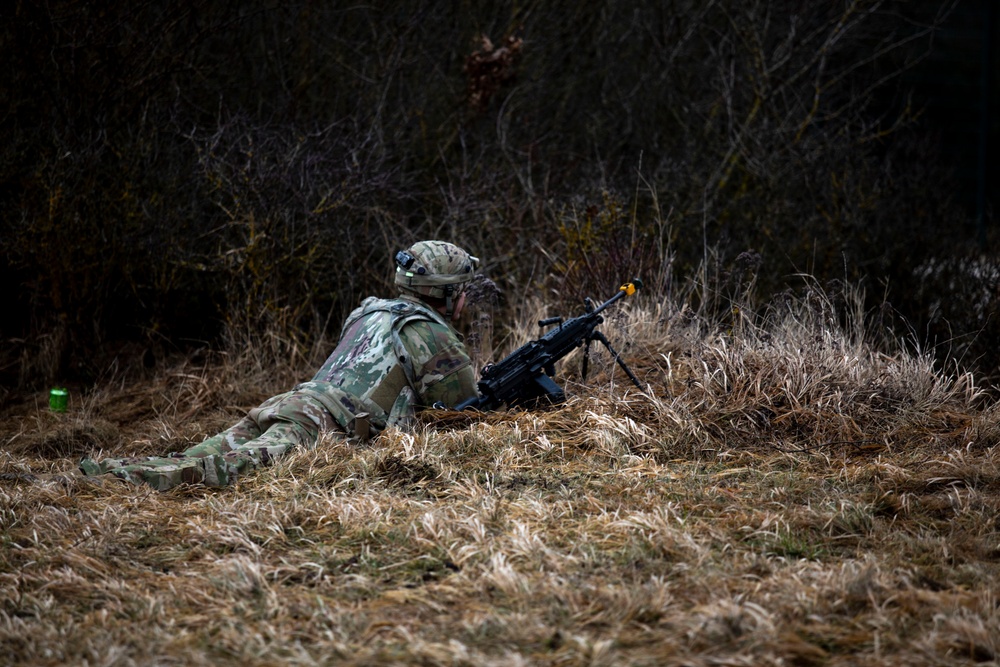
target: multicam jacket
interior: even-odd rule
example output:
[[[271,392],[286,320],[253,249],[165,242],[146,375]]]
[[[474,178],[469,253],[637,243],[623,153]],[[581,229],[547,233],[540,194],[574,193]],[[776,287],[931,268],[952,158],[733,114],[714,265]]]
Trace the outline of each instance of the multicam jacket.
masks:
[[[296,447],[314,448],[322,432],[340,430],[353,435],[356,416],[366,412],[370,433],[376,433],[391,425],[406,425],[418,408],[430,406],[439,401],[451,406],[476,395],[476,382],[469,358],[456,332],[444,318],[419,300],[402,297],[392,300],[368,298],[347,318],[339,343],[312,380],[296,386],[292,391],[270,398],[229,429],[181,452],[161,457],[137,457],[96,461],[84,458],[78,466],[85,475],[109,474],[164,491],[185,482],[224,487],[249,470],[268,465]]]
[[[451,406],[476,395],[476,381],[469,357],[456,332],[444,318],[421,301],[403,296],[392,300],[367,298],[347,319],[338,345],[310,382],[299,385],[295,390],[322,393],[324,405],[346,431],[355,414],[367,413],[373,430],[377,432],[390,425],[404,425],[413,417],[415,410],[439,402]]]

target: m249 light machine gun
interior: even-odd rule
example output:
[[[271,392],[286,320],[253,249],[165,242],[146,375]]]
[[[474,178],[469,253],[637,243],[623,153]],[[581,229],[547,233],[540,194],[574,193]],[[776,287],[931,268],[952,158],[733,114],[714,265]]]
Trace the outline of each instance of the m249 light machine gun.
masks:
[[[526,343],[500,362],[485,367],[477,386],[480,396],[465,401],[455,406],[456,411],[471,408],[482,410],[493,410],[505,405],[509,407],[530,407],[542,402],[559,403],[565,400],[565,393],[553,380],[555,364],[581,345],[585,346],[581,375],[586,378],[591,342],[597,341],[604,345],[639,390],[643,388],[639,381],[597,327],[604,322],[603,311],[624,297],[633,295],[643,284],[638,278],[622,286],[614,296],[596,307],[588,296],[584,301],[586,310],[584,314],[565,321],[560,316],[541,320],[539,326],[554,326],[539,339]]]

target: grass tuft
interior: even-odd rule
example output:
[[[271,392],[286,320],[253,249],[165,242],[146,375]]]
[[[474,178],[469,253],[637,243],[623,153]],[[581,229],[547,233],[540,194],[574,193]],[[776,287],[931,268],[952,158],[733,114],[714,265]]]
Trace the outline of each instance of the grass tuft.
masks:
[[[645,387],[639,392],[607,357],[595,353],[587,381],[580,377],[578,354],[558,368],[571,398],[563,405],[545,410],[480,414],[428,411],[411,433],[390,429],[365,446],[325,433],[315,449],[294,454],[221,490],[187,486],[163,493],[115,480],[69,477],[77,456],[157,453],[185,447],[231,422],[292,374],[286,367],[265,383],[268,351],[177,362],[140,386],[113,382],[95,389],[63,416],[48,413],[39,397],[6,408],[0,465],[0,640],[9,664],[135,664],[158,660],[187,664],[467,664],[471,665],[958,664],[996,661],[1000,622],[994,589],[1000,561],[998,409],[968,376],[943,373],[918,351],[878,349],[859,326],[829,320],[803,302],[755,315],[742,311],[739,326],[722,327],[689,314],[680,322],[662,304],[636,303],[605,329]],[[503,343],[509,348],[532,332],[524,325]],[[303,374],[316,359],[302,355]]]

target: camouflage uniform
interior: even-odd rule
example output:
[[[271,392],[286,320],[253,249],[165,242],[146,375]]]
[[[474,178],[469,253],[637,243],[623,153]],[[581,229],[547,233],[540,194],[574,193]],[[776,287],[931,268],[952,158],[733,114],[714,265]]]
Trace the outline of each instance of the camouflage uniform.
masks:
[[[476,395],[476,382],[470,359],[457,333],[444,317],[415,295],[405,293],[395,300],[368,298],[347,318],[337,347],[311,380],[297,385],[293,390],[265,401],[234,426],[185,451],[163,457],[144,457],[81,461],[80,468],[87,476],[108,473],[130,481],[147,483],[161,491],[183,483],[201,483],[211,486],[224,486],[251,469],[267,465],[295,447],[314,448],[321,433],[339,431],[346,437],[355,432],[355,416],[366,421],[373,436],[388,426],[407,426],[417,409],[441,402],[451,406]],[[404,291],[415,291],[401,284]]]

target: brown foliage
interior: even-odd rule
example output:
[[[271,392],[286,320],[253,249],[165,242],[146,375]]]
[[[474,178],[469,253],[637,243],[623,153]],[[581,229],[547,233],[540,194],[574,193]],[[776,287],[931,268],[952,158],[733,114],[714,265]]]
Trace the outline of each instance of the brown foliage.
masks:
[[[9,664],[170,661],[188,664],[604,664],[949,664],[996,659],[1000,626],[995,601],[1000,473],[998,410],[968,377],[936,371],[926,354],[879,352],[857,320],[838,325],[822,297],[808,294],[720,327],[671,303],[634,300],[604,327],[647,386],[639,393],[607,358],[587,384],[569,382],[570,401],[552,410],[476,414],[428,413],[414,432],[391,430],[362,447],[334,435],[222,490],[186,486],[164,494],[122,482],[43,473],[70,471],[83,441],[108,455],[153,454],[195,440],[254,404],[236,388],[254,386],[273,391],[311,368],[249,363],[270,354],[265,347],[241,360],[219,356],[181,362],[137,385],[118,378],[74,401],[62,416],[28,403],[0,413],[0,530],[0,640]],[[532,302],[518,328],[530,333],[543,305]],[[559,367],[559,381],[575,378],[571,358]],[[142,397],[148,408],[141,414],[128,396]]]
[[[516,69],[523,43],[521,38],[512,35],[507,37],[501,46],[495,46],[487,36],[480,35],[480,48],[467,57],[463,70],[467,77],[467,92],[469,106],[478,114],[486,111],[493,97],[503,88],[511,84],[516,79]]]

